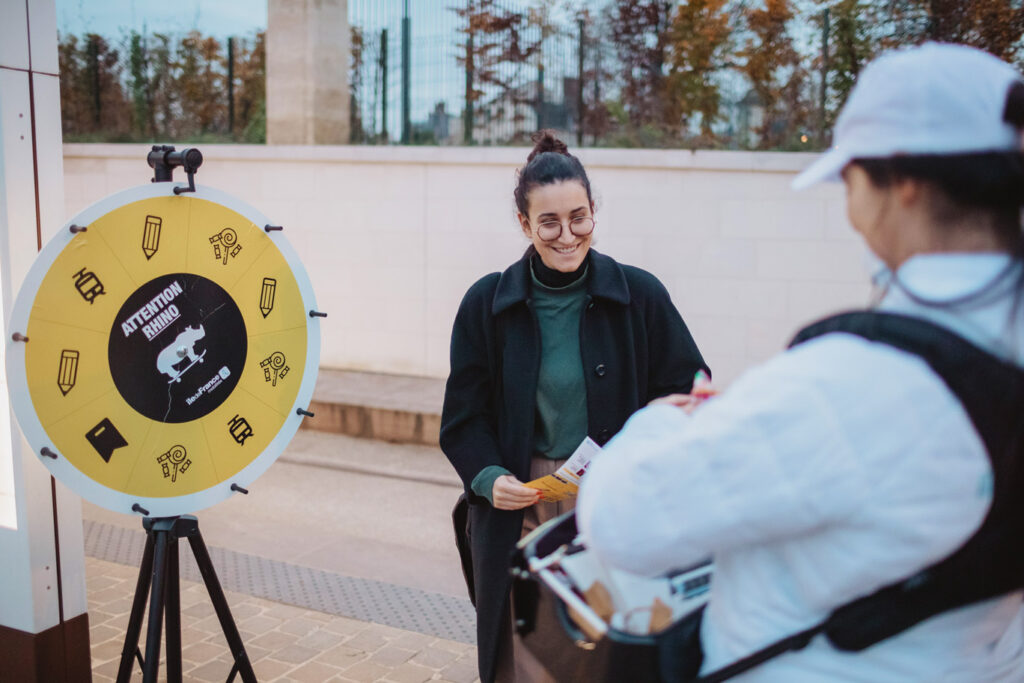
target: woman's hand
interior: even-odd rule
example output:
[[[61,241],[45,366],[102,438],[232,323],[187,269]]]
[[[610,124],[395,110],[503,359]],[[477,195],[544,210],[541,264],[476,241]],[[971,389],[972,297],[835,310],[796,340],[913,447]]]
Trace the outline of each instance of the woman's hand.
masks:
[[[681,409],[689,415],[702,403],[718,394],[718,390],[712,385],[709,377],[703,370],[699,370],[695,376],[691,394],[672,394],[652,400],[648,405],[670,405]]]
[[[534,504],[541,499],[541,491],[526,487],[514,475],[504,475],[497,478],[493,484],[492,493],[493,506],[497,509],[506,510],[515,510],[524,508]]]
[[[714,396],[717,392],[709,385],[699,390],[694,389],[694,393],[688,394],[672,394],[652,400],[648,405],[669,405],[679,408],[688,414],[692,414],[698,406]]]
[[[667,405],[676,407],[682,409],[687,412],[691,412],[701,401],[701,397],[695,396],[691,394],[670,394],[650,401],[649,406],[660,405]]]

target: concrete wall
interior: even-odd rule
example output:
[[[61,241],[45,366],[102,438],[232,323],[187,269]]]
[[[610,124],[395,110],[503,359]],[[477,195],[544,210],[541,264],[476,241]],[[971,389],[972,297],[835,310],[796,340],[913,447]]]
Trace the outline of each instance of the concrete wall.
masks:
[[[242,197],[282,224],[308,267],[321,309],[330,314],[323,325],[323,366],[434,376],[447,375],[450,324],[464,291],[480,275],[505,268],[528,244],[515,224],[512,197],[516,169],[526,157],[525,149],[479,148],[228,146],[202,146],[206,161],[196,180]],[[639,150],[582,150],[580,155],[591,176],[597,203],[596,248],[622,261],[647,268],[665,282],[719,381],[726,384],[745,368],[780,350],[799,325],[837,309],[866,304],[869,294],[865,249],[846,222],[841,185],[828,186],[797,194],[787,184],[813,157],[805,154]],[[150,180],[144,146],[65,144],[66,210],[69,216],[108,193]]]
[[[350,54],[347,0],[269,0],[267,7],[268,24],[267,37],[267,139],[270,144],[346,144],[349,139],[350,94],[348,84],[348,66]]]

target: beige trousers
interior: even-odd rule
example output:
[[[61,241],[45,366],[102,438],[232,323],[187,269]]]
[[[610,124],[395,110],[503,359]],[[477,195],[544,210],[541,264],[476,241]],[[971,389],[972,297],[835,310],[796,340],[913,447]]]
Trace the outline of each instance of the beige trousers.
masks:
[[[496,681],[500,683],[557,683],[524,646],[520,638],[514,631],[510,609],[504,631],[499,642]],[[563,501],[549,503],[541,502],[525,509],[521,538],[542,524],[573,509],[577,499],[570,498]],[[530,475],[531,480],[554,473],[566,460],[553,460],[541,457],[534,457],[531,462]]]

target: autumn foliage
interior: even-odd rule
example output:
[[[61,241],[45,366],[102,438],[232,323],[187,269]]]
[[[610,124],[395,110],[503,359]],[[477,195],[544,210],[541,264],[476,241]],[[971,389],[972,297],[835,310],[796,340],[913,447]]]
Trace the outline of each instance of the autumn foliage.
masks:
[[[613,0],[605,13],[607,30],[623,68],[616,99],[590,104],[614,112],[612,128],[605,135],[615,143],[780,149],[806,149],[827,144],[827,133],[863,66],[882,50],[934,40],[962,43],[980,47],[1014,64],[1023,62],[1024,6],[1017,0],[821,0],[797,3],[793,0],[692,0],[671,3],[653,0]]]
[[[226,43],[194,31],[178,38],[163,34],[141,35],[133,32],[117,45],[96,34],[62,36],[59,42],[62,123],[65,140],[147,141],[164,140],[193,140],[262,142],[265,138],[265,53],[263,32],[245,40],[235,39],[230,67],[233,80],[230,103],[228,93],[228,51]]]
[[[455,76],[442,87],[413,78],[413,101],[434,98],[435,118],[446,125],[412,140],[465,144],[521,143],[535,127],[561,127],[587,145],[812,150],[829,144],[828,132],[865,64],[882,51],[932,40],[972,44],[1015,64],[1024,64],[1024,4],[1016,0],[614,0],[448,0],[429,9],[458,20],[437,51],[437,71]],[[263,33],[234,42],[233,95],[229,102],[227,50],[223,41],[194,32],[181,36],[131,34],[118,42],[97,35],[63,36],[59,45],[64,132],[67,139],[261,141],[265,139],[265,61]],[[385,65],[387,43],[352,25],[350,74],[352,142],[387,143],[396,137],[387,133],[385,111],[397,112],[398,64]],[[412,127],[433,125],[414,120]]]

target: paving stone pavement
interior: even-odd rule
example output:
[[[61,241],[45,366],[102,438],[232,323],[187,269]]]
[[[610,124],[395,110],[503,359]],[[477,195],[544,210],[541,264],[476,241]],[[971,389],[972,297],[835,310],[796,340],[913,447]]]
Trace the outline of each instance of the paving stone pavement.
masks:
[[[206,546],[220,583],[225,590],[362,621],[375,623],[475,645],[475,612],[466,596],[455,597],[396,584],[365,579],[247,554],[216,546]],[[142,531],[86,520],[84,526],[86,554],[91,557],[134,567],[141,564],[147,537]],[[182,577],[195,581],[201,581],[199,569],[188,549],[181,554],[179,567]]]
[[[428,681],[477,682],[476,647],[423,634],[337,616],[233,592],[225,593],[257,677],[260,682],[332,683],[353,682],[422,683]],[[138,572],[137,567],[86,557],[86,566],[93,676],[96,683],[113,681],[117,672]],[[204,585],[182,579],[181,586],[182,666],[184,681],[211,682],[225,681],[233,663],[230,654]],[[141,681],[141,673],[135,665],[132,681]],[[161,662],[161,681],[167,671]],[[144,651],[145,627],[140,644]]]

